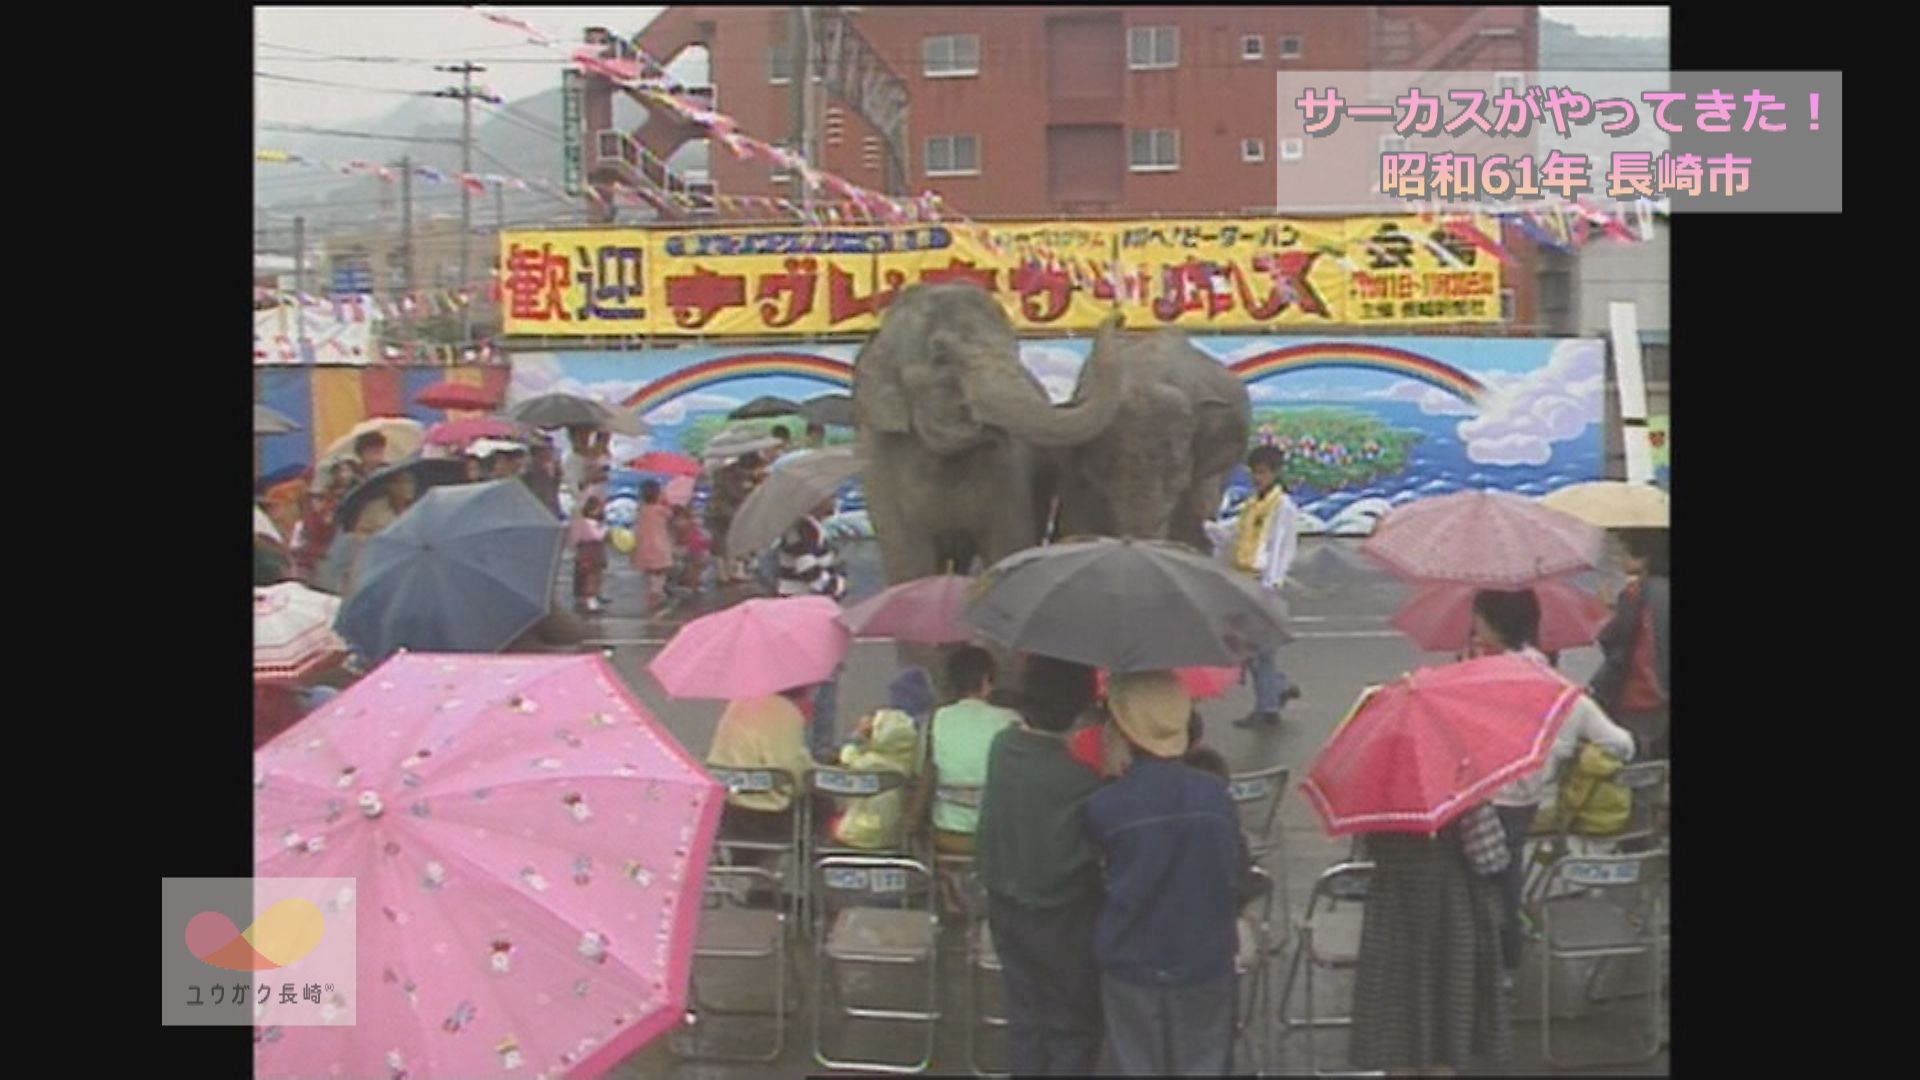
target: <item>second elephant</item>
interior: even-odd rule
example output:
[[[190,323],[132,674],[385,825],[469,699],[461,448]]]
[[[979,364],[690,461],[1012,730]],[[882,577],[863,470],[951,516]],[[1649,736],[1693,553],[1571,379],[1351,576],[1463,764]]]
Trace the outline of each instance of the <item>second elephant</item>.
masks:
[[[1099,535],[1176,540],[1210,552],[1203,524],[1215,515],[1227,477],[1247,452],[1252,420],[1251,401],[1244,385],[1224,364],[1194,346],[1182,331],[1165,329],[1149,334],[1126,334],[1118,350],[1127,373],[1126,388],[1116,417],[1094,440],[1060,451],[1060,503],[1054,536]]]

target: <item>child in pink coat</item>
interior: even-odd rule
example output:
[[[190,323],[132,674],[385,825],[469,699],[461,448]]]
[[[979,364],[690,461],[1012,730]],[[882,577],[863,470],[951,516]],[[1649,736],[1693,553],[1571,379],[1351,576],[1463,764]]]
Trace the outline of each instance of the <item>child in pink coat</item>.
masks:
[[[574,590],[577,610],[586,613],[597,613],[604,608],[598,597],[602,574],[606,565],[606,545],[607,531],[603,521],[603,502],[598,496],[587,497],[579,513],[572,522],[569,531],[575,550]]]
[[[663,500],[661,488],[657,481],[648,480],[642,483],[640,490],[642,503],[635,520],[635,545],[632,557],[633,566],[646,574],[648,603],[651,609],[665,594],[666,578],[673,565],[673,547],[669,530],[670,509]]]

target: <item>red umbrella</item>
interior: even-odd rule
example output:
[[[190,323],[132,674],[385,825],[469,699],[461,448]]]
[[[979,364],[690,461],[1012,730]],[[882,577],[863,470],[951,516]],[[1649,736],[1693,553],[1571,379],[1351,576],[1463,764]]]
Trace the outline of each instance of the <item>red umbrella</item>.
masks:
[[[499,439],[514,439],[522,434],[520,427],[512,422],[494,417],[480,417],[439,422],[427,431],[427,442],[434,445],[456,447],[463,447],[473,441],[484,438]]]
[[[1201,667],[1174,668],[1174,674],[1190,697],[1197,701],[1220,696],[1239,681],[1242,669],[1235,667]],[[1107,694],[1108,672],[1101,670],[1096,673],[1097,692],[1102,698]]]
[[[1460,583],[1431,583],[1420,586],[1392,619],[1392,625],[1426,651],[1461,651],[1467,646],[1471,631],[1473,598],[1479,587]],[[1591,644],[1611,614],[1605,603],[1563,579],[1545,579],[1523,587],[1532,588],[1542,610],[1537,648],[1549,653]]]
[[[414,397],[415,403],[426,408],[469,410],[493,410],[501,405],[501,396],[482,387],[443,380],[426,388]]]
[[[1587,523],[1523,497],[1502,492],[1476,491],[1416,501],[1387,513],[1361,550],[1400,575],[1415,581],[1450,581],[1492,586],[1518,587],[1539,579],[1596,566],[1602,553],[1603,532]]]
[[[699,462],[689,456],[667,451],[653,451],[634,459],[627,464],[629,468],[639,471],[671,476],[698,477],[702,470]]]
[[[958,619],[970,600],[969,591],[975,583],[974,579],[956,575],[940,575],[913,580],[896,585],[843,612],[840,619],[852,633],[888,637],[908,643],[940,645],[972,641],[975,632]]]
[[[1387,685],[1366,691],[1317,755],[1302,789],[1331,836],[1365,832],[1433,833],[1504,786],[1545,764],[1557,733],[1584,691],[1543,663],[1523,654],[1510,653],[1415,671]]]

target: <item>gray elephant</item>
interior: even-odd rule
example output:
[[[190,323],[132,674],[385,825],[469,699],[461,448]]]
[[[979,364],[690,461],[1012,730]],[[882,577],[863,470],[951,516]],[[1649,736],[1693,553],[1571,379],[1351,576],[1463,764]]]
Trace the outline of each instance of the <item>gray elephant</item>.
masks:
[[[970,284],[910,286],[887,308],[880,327],[855,358],[853,394],[859,442],[869,464],[862,481],[889,584],[951,571],[967,574],[977,557],[984,566],[1039,542],[1051,495],[1052,452],[1086,443],[1106,430],[1120,405],[1125,380],[1116,355],[1114,321],[1103,327],[1081,377],[1076,404],[1055,408],[1041,383],[1021,364],[1017,334],[997,300]]]
[[[1247,452],[1252,420],[1251,402],[1245,386],[1225,365],[1194,346],[1180,330],[1164,329],[1153,333],[1125,336],[1119,348],[1128,381],[1117,416],[1096,438],[1060,453],[1060,508],[1054,536],[1101,535],[1175,540],[1211,552],[1202,524],[1216,514],[1227,476]],[[1084,371],[1073,400],[1079,400],[1094,372]]]

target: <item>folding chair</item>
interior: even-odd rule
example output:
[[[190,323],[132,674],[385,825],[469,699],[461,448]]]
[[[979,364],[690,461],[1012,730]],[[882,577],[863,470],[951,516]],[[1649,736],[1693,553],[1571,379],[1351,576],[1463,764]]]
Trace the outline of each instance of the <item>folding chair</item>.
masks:
[[[785,911],[750,908],[742,902],[744,895],[756,883],[777,889],[779,876],[761,867],[710,866],[707,870],[694,956],[686,1026],[674,1033],[671,1047],[676,1056],[691,1060],[770,1062],[778,1059],[784,1046],[788,972]],[[754,961],[772,959],[773,1011],[732,1010],[706,1004],[700,993],[701,961]],[[771,1016],[774,1028],[772,1046],[763,1054],[742,1054],[704,1050],[695,1045],[703,1016]]]
[[[1283,834],[1278,827],[1279,809],[1290,782],[1290,767],[1272,766],[1262,769],[1230,776],[1229,792],[1252,858],[1260,866],[1274,865],[1279,876],[1273,890],[1280,894],[1281,913],[1278,932],[1268,942],[1270,949],[1277,953],[1285,947],[1291,923],[1291,902],[1287,885],[1287,866],[1282,844]]]
[[[1236,993],[1235,1041],[1247,1043],[1255,1074],[1264,1075],[1271,1044],[1271,1013],[1263,1005],[1270,994],[1271,959],[1279,947],[1273,944],[1276,935],[1273,923],[1274,894],[1277,890],[1272,877],[1263,868],[1255,866],[1252,873],[1267,882],[1267,890],[1256,911],[1237,916],[1237,946],[1235,959]]]
[[[898,791],[905,800],[905,789],[914,779],[904,774],[887,771],[859,771],[821,766],[808,772],[807,785],[811,794],[832,796],[836,799],[862,800]],[[826,833],[832,821],[810,822],[805,837],[808,864],[816,864],[821,857],[838,855],[865,856],[881,855],[910,858],[918,854],[910,849],[905,812],[899,816],[895,829],[882,845],[874,848],[851,847],[834,842]],[[809,875],[809,885],[815,876]]]
[[[1326,1075],[1317,1069],[1315,1032],[1318,1028],[1351,1026],[1351,1015],[1320,1017],[1315,1009],[1315,969],[1352,970],[1357,967],[1366,893],[1375,864],[1365,861],[1339,862],[1318,877],[1305,914],[1295,927],[1297,936],[1292,960],[1277,1013],[1284,1032],[1288,1034],[1296,1027],[1306,1029],[1307,1066],[1316,1075]],[[1303,966],[1305,970],[1306,1015],[1296,1018],[1289,1013],[1293,990]]]
[[[982,981],[1000,982],[1003,970],[996,951],[987,917],[984,891],[969,873],[970,916],[967,926],[967,1006],[966,1050],[969,1068],[976,1077],[1004,1077],[1010,1073],[985,1069],[980,1065],[979,1036],[982,1028],[1005,1030],[1008,1025],[1007,1017],[987,1012],[983,1002]]]
[[[894,1074],[923,1073],[931,1064],[939,1018],[938,919],[933,903],[933,874],[925,864],[914,859],[864,855],[829,855],[816,860],[812,876],[815,897],[814,1058],[823,1068]],[[841,1017],[919,1025],[923,1032],[921,1060],[911,1063],[837,1058],[829,1053],[823,1039],[830,978],[833,984],[832,1007]],[[923,1001],[889,1008],[851,1002],[841,979],[848,969],[863,966],[892,971],[923,965],[926,972]],[[909,903],[916,880],[926,904],[918,910]]]
[[[948,853],[930,845],[930,852],[942,890],[942,915],[956,916],[960,925],[970,925],[975,914],[974,891],[971,884],[974,859],[972,854]],[[944,804],[978,810],[984,789],[981,785],[942,785],[935,787],[934,805]],[[949,896],[960,897],[963,902],[959,910],[947,910],[944,900]]]
[[[1617,850],[1631,850],[1636,846],[1663,848],[1667,846],[1668,832],[1668,792],[1670,784],[1670,762],[1662,759],[1625,765],[1613,778],[1614,782],[1631,791],[1632,799],[1628,823],[1622,831],[1605,838],[1612,841]]]
[[[1609,780],[1632,792],[1628,821],[1618,831],[1602,834],[1589,834],[1574,829],[1572,816],[1555,831],[1535,833],[1529,837],[1528,864],[1523,892],[1524,906],[1536,928],[1539,922],[1530,916],[1540,901],[1550,894],[1549,883],[1554,865],[1564,859],[1667,847],[1667,795],[1670,766],[1664,759],[1625,765]]]
[[[1548,898],[1540,904],[1543,991],[1542,1002],[1542,1053],[1545,1061],[1560,1068],[1574,1064],[1555,1056],[1552,1043],[1553,1015],[1552,988],[1555,963],[1588,960],[1600,961],[1588,976],[1588,997],[1606,960],[1643,955],[1650,957],[1650,1025],[1646,1051],[1639,1056],[1611,1061],[1577,1063],[1582,1067],[1646,1062],[1659,1055],[1662,1043],[1660,960],[1664,944],[1662,892],[1669,856],[1665,849],[1631,854],[1596,856],[1569,856],[1554,864],[1548,878]],[[1554,885],[1564,884],[1580,891],[1552,896]]]
[[[709,765],[706,770],[712,777],[727,788],[730,796],[741,794],[786,794],[789,800],[791,824],[790,836],[782,842],[729,838],[723,829],[714,841],[714,852],[724,865],[731,865],[737,853],[748,852],[773,855],[776,860],[784,859],[788,870],[774,872],[773,876],[782,885],[792,882],[802,886],[792,890],[791,900],[797,909],[804,891],[803,840],[809,829],[808,800],[801,795],[799,780],[786,770],[771,768],[741,769]]]

